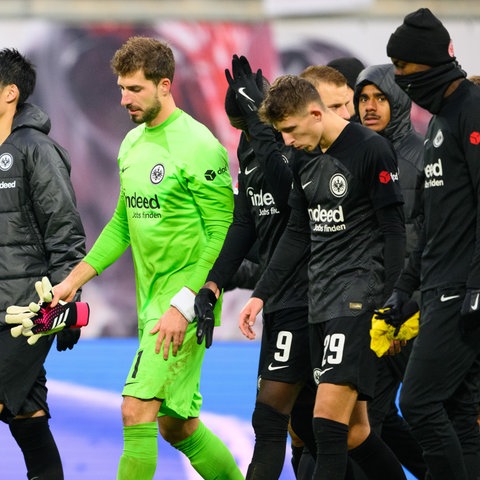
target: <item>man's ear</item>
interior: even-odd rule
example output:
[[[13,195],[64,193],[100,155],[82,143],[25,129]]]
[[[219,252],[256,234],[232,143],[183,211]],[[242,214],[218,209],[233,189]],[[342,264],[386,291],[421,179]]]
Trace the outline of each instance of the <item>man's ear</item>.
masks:
[[[20,93],[18,87],[14,84],[10,84],[5,87],[5,99],[7,103],[11,103],[15,102],[19,100]]]
[[[158,86],[158,88],[161,94],[166,95],[170,94],[171,90],[171,81],[167,78],[162,78],[159,83]]]
[[[310,114],[314,117],[316,121],[321,121],[323,117],[323,113],[321,109],[319,107],[313,106],[310,110]]]

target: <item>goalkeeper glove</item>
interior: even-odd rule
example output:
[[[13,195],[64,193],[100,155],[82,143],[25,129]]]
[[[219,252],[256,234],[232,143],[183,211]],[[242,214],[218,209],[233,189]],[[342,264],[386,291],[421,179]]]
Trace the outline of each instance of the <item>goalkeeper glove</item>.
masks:
[[[246,117],[256,114],[264,97],[263,88],[264,90],[264,80],[261,68],[254,74],[246,57],[234,55],[232,61],[232,73],[227,69],[225,69],[226,78],[230,88],[235,92],[238,107]]]
[[[32,304],[27,307],[22,307],[12,306],[7,308],[7,313],[5,317],[7,323],[19,325],[12,330],[12,336],[19,336],[20,334],[29,337],[27,341],[30,345],[34,345],[41,336],[50,335],[58,332],[66,328],[79,328],[87,325],[89,320],[89,305],[84,302],[71,302],[58,305],[52,308],[47,304],[37,305],[40,309],[36,312],[32,312]],[[17,328],[21,325],[21,329]]]
[[[200,345],[205,337],[206,349],[211,346],[213,338],[213,332],[215,320],[213,311],[217,300],[214,292],[209,288],[201,288],[195,298],[194,306],[195,314],[197,318],[197,330],[196,328],[197,343]]]
[[[5,319],[6,323],[14,324],[18,325],[10,329],[13,337],[17,337],[21,335],[24,329],[22,322],[34,316],[39,311],[40,307],[43,303],[50,303],[53,298],[53,288],[48,278],[44,276],[41,281],[35,282],[35,289],[39,297],[38,303],[33,302],[32,301],[28,307],[18,306],[11,306],[7,308]]]
[[[39,296],[39,303],[31,302],[28,307],[14,306],[9,306],[6,312],[5,319],[6,323],[17,325],[11,329],[12,336],[17,337],[21,335],[29,337],[27,341],[30,345],[34,345],[41,336],[48,335],[59,332],[65,328],[79,328],[88,324],[89,316],[89,304],[82,302],[74,302],[66,303],[62,302],[54,308],[49,305],[53,298],[53,292],[51,284],[47,277],[43,277],[41,282],[35,282],[35,288]]]

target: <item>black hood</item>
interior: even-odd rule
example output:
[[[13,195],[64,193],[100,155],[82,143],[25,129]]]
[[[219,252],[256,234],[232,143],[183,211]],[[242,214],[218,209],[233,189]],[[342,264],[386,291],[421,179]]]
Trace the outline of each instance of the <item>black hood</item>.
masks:
[[[45,134],[48,134],[51,128],[51,123],[47,114],[36,105],[28,103],[25,103],[18,108],[13,120],[12,131],[26,127],[38,130]]]
[[[382,92],[386,95],[390,105],[390,121],[386,128],[379,133],[394,143],[401,138],[407,133],[413,129],[410,116],[411,108],[411,100],[396,83],[393,64],[384,64],[366,67],[358,76],[355,88],[354,97],[354,106],[358,115],[359,96],[362,89],[365,85],[373,84]]]

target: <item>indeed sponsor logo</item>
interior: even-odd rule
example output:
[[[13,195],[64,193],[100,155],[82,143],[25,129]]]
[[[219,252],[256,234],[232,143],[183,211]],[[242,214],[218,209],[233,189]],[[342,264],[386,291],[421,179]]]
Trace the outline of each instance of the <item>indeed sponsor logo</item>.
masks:
[[[15,180],[10,182],[1,181],[0,184],[0,189],[11,189],[16,188],[16,182]]]
[[[443,176],[443,171],[442,160],[438,159],[436,163],[426,165],[424,169],[426,178],[425,183],[425,188],[438,187],[444,185]]]
[[[128,208],[134,208],[155,209],[160,209],[160,204],[157,195],[150,197],[140,196],[135,193],[132,195],[125,195],[125,203]]]
[[[438,177],[443,176],[443,170],[441,158],[437,160],[439,161],[425,166],[425,174],[427,178],[430,178],[434,176]]]
[[[247,189],[247,195],[249,196],[253,206],[267,206],[274,205],[275,203],[274,199],[272,194],[268,192],[264,194],[262,188],[259,193],[255,193],[252,187]]]
[[[323,208],[319,205],[315,208],[309,208],[308,211],[309,216],[312,221],[315,222],[339,223],[344,222],[344,218],[343,209],[341,205],[336,209],[327,209]]]

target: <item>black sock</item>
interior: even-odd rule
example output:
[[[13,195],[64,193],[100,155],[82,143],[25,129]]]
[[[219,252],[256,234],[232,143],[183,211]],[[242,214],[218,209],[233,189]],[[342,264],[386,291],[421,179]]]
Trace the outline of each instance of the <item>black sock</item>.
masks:
[[[311,403],[307,403],[306,401],[301,401],[297,400],[291,412],[290,421],[292,428],[295,433],[304,443],[314,458],[316,455],[316,443],[312,428],[312,424],[314,401],[314,397]]]
[[[27,470],[27,477],[30,479],[37,477],[42,480],[63,480],[64,478],[62,465],[59,452],[49,427],[47,416],[36,417],[23,419],[15,419],[10,422],[9,427],[11,432],[22,452],[24,457]]]
[[[302,446],[296,446],[292,445],[291,448],[291,462],[293,470],[295,474],[295,476],[297,476],[298,468],[303,452],[304,447]]]
[[[345,477],[345,480],[369,480],[362,469],[361,469],[353,459],[352,459],[349,454],[347,464],[347,469]]]
[[[321,418],[314,418],[312,423],[317,445],[317,454],[316,463],[313,480],[344,480],[347,466],[347,446],[348,426],[342,423],[327,419]]]
[[[298,480],[310,480],[312,479],[315,466],[315,462],[314,458],[311,454],[308,449],[304,448],[299,464],[297,473],[296,478]]]
[[[426,464],[423,458],[423,453],[422,449],[412,434],[409,426],[403,418],[398,415],[388,415],[384,421],[382,427],[381,438],[389,447],[402,464],[418,479],[424,479],[427,472]]]
[[[257,402],[252,417],[252,423],[255,433],[255,445],[251,463],[248,468],[246,479],[252,479],[259,480],[279,477],[283,468],[285,457],[285,452],[288,427],[289,415],[284,415],[268,405],[263,403]]]
[[[397,458],[386,444],[372,431],[364,442],[357,447],[349,451],[349,455],[362,469],[370,480],[407,480],[401,465]]]

